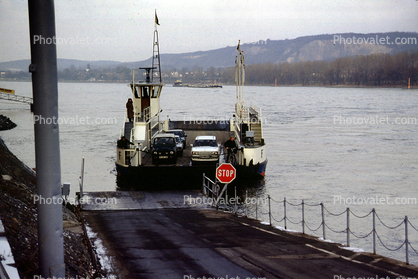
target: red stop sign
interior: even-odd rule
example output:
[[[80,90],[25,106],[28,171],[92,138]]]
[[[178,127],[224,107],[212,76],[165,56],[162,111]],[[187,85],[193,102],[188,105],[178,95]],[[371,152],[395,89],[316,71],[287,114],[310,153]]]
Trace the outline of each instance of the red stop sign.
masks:
[[[216,170],[216,176],[218,180],[222,183],[229,183],[235,179],[236,177],[236,170],[233,165],[232,165],[229,163],[223,163],[225,164],[221,164]]]

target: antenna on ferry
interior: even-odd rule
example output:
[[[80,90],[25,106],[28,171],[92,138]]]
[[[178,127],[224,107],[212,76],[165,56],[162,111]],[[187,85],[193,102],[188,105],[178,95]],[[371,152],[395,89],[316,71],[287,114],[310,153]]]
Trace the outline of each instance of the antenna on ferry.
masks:
[[[235,60],[236,66],[235,79],[236,83],[237,97],[236,111],[237,115],[241,116],[244,104],[244,97],[243,92],[244,88],[245,76],[245,62],[243,54],[243,52],[240,45],[240,40],[239,40],[237,48],[238,54],[238,56],[236,56],[236,62]]]
[[[152,78],[156,77],[159,78],[159,81],[161,84],[162,80],[161,73],[160,60],[159,47],[157,26],[160,25],[159,22],[156,11],[155,9],[155,26],[153,42],[153,51],[152,66],[152,70],[151,74]],[[154,69],[158,69],[155,72]]]

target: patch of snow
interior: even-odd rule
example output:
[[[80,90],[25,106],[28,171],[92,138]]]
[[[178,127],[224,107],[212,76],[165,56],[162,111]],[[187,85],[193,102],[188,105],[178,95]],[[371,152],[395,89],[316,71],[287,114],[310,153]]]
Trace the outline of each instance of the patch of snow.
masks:
[[[365,250],[361,249],[362,248],[350,247],[340,247],[340,248],[354,252],[365,252]]]
[[[89,239],[93,241],[93,245],[95,249],[98,259],[99,257],[100,264],[104,271],[108,274],[107,278],[112,279],[116,279],[117,277],[113,273],[115,272],[114,267],[115,266],[113,257],[108,255],[108,252],[102,241],[94,231],[86,224],[86,228],[87,234]]]
[[[2,179],[6,181],[8,181],[12,180],[12,177],[9,175],[2,175]]]
[[[18,273],[17,268],[13,267],[15,263],[10,246],[8,242],[6,237],[0,237],[0,254],[1,264],[4,268],[8,275],[10,279],[18,279],[20,278]]]
[[[275,228],[280,230],[289,232],[293,232],[297,233],[299,231],[294,230],[286,229],[283,227],[279,226],[275,226]]]
[[[337,243],[329,239],[325,239],[321,237],[322,238],[317,238],[320,240],[324,242],[333,243]]]

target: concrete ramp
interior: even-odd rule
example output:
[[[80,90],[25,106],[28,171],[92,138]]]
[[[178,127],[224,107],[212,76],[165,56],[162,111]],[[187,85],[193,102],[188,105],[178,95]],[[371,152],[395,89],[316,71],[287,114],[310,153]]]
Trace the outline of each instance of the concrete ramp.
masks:
[[[83,210],[88,211],[128,210],[155,209],[178,208],[194,208],[199,209],[208,208],[210,207],[202,204],[203,197],[200,191],[122,191],[111,191],[107,192],[85,192],[80,202]]]

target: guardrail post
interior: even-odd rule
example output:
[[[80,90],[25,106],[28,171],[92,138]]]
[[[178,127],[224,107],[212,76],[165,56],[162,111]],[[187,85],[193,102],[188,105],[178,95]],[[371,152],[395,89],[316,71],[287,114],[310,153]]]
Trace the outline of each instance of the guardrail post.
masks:
[[[248,211],[247,202],[248,194],[248,190],[246,190],[245,201],[245,216],[248,217]]]
[[[237,214],[237,190],[236,185],[234,190],[235,192],[234,207],[234,213]]]
[[[346,228],[347,232],[347,246],[350,247],[350,221],[349,217],[350,213],[350,209],[348,207],[347,210],[347,230]]]
[[[258,203],[257,192],[256,194],[256,202],[257,200],[256,204],[255,217],[256,220],[258,220]]]
[[[203,192],[203,193],[206,197],[207,196],[206,191],[205,175],[205,173],[203,173],[203,177],[202,186],[203,190],[202,188]]]
[[[78,196],[80,208],[82,208],[83,202],[83,197],[84,193],[83,193],[84,175],[84,166],[85,160],[84,156],[82,156],[81,169],[81,173],[79,179],[79,198]]]
[[[283,200],[284,204],[284,228],[287,229],[287,223],[286,208],[286,197],[284,197],[284,202]]]
[[[323,238],[325,241],[326,237],[325,225],[324,212],[324,207],[323,203],[320,203],[321,207],[322,222],[323,232]]]
[[[271,199],[269,194],[268,196],[268,200],[269,214],[269,221],[270,227],[272,225],[271,220]]]
[[[373,254],[376,254],[376,234],[375,221],[376,215],[374,207],[372,210],[373,216]]]
[[[409,244],[408,235],[408,218],[409,217],[405,216],[405,243],[406,259],[406,264],[410,265],[409,264],[409,253],[408,248]]]
[[[219,210],[219,192],[217,187],[216,190],[216,210]]]
[[[304,216],[305,218],[304,213],[304,200],[302,200],[302,233],[305,234],[305,221]]]

